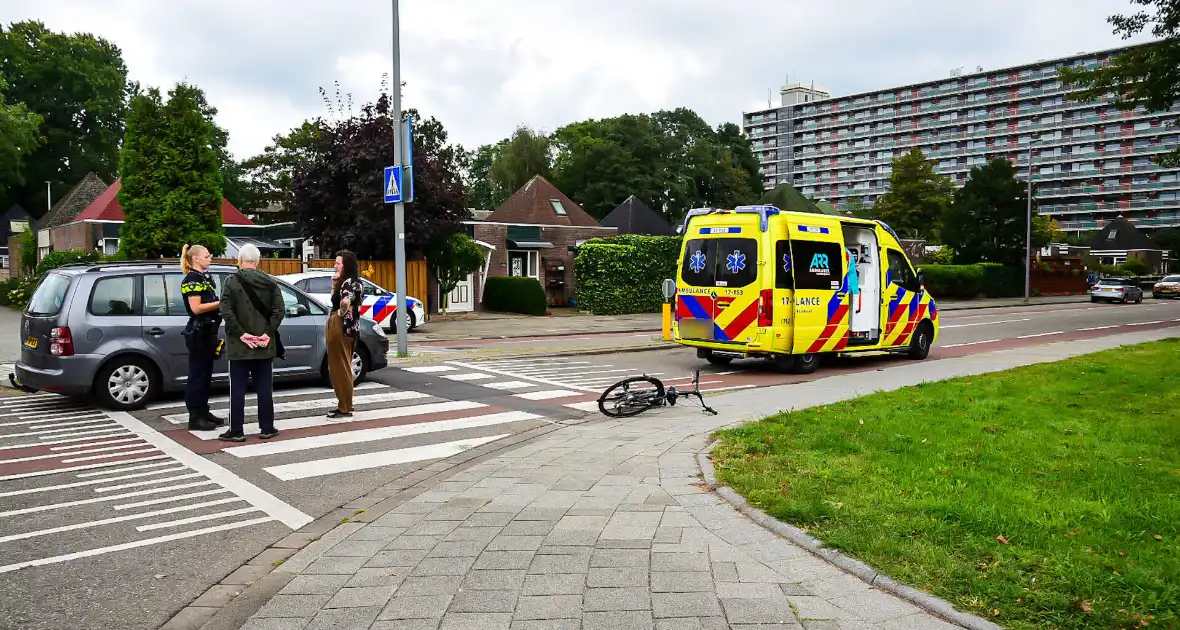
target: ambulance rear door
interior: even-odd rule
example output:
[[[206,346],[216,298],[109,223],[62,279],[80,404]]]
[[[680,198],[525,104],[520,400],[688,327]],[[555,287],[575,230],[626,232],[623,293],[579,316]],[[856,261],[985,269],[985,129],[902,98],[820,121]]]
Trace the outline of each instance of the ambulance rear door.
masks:
[[[794,312],[793,353],[799,354],[842,350],[847,345],[849,328],[848,313],[849,308],[846,261],[842,232],[838,223],[821,218],[816,220],[792,217],[788,228],[794,289],[792,299]]]

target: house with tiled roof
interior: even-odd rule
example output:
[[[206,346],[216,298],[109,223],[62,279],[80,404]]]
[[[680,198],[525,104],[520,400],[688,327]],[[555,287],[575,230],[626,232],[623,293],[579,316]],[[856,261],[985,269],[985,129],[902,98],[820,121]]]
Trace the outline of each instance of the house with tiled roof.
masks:
[[[105,191],[108,187],[95,173],[89,172],[84,178],[55,203],[51,207],[42,218],[34,223],[37,231],[38,261],[54,249],[52,242],[52,230],[68,224],[73,221],[82,211]]]
[[[119,190],[123,190],[123,182],[118,179],[64,223],[59,222],[48,230],[52,250],[83,249],[96,249],[104,254],[116,254],[119,250],[119,233],[126,219],[123,214],[123,204],[119,204]],[[227,199],[222,198],[221,214],[225,232],[225,256],[233,258],[244,243],[253,243],[265,254],[270,251],[290,252],[291,245],[268,238],[266,225],[258,225],[251,221]]]
[[[592,238],[616,235],[618,228],[602,226],[580,206],[540,175],[536,175],[487,216],[464,222],[466,231],[486,253],[485,267],[455,289],[449,297],[448,311],[476,310],[482,300],[482,286],[487,277],[504,275],[533,277],[540,282],[552,306],[569,305],[575,293],[573,266],[574,249],[580,244]],[[472,213],[476,218],[484,213]]]
[[[1168,273],[1171,264],[1169,251],[1155,242],[1120,214],[1096,233],[1089,243],[1089,255],[1097,259],[1101,265],[1121,265],[1131,258],[1137,258],[1146,263],[1153,273]]]
[[[10,255],[9,240],[18,236],[30,228],[31,218],[25,209],[18,204],[13,204],[0,218],[0,280],[8,277],[14,264]]]

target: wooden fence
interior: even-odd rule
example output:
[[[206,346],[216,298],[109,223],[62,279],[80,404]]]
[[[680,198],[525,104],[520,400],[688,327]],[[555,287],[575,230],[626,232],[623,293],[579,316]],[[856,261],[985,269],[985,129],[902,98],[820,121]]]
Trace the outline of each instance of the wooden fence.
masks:
[[[394,261],[384,260],[359,260],[358,265],[362,276],[389,291],[396,291],[396,265]],[[423,260],[407,261],[406,273],[408,289],[408,296],[417,298],[426,302],[428,298],[429,287],[427,262]],[[311,268],[333,268],[335,259],[311,259],[307,265]]]
[[[302,262],[299,258],[260,258],[258,268],[274,276],[299,273],[303,272]],[[215,258],[212,262],[218,264],[236,266],[238,261],[234,259]]]

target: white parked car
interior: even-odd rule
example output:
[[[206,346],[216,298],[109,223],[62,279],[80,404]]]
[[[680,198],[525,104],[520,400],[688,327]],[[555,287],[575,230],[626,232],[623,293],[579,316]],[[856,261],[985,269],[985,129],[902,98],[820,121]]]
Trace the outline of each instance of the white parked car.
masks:
[[[375,320],[382,327],[391,331],[395,330],[393,315],[397,305],[397,294],[381,287],[363,277],[359,278],[363,286],[363,299],[361,307],[361,316]],[[313,269],[306,272],[276,276],[280,279],[300,289],[325,306],[331,309],[331,301],[333,269]],[[422,301],[407,295],[407,330],[412,330],[425,320],[425,311]]]

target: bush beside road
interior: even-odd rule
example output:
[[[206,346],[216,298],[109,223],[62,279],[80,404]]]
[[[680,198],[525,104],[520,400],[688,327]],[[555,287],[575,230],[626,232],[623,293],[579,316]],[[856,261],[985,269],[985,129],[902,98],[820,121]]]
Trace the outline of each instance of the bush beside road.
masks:
[[[1174,603],[1180,599],[1180,452],[1175,410],[1180,400],[1180,375],[1158,369],[1180,361],[1180,340],[1171,339],[1047,364],[917,386],[772,417],[721,433],[713,457],[719,480],[777,518],[801,526],[830,546],[863,560],[881,572],[1011,628],[1106,628],[1138,626],[1173,627],[1180,619]]]

